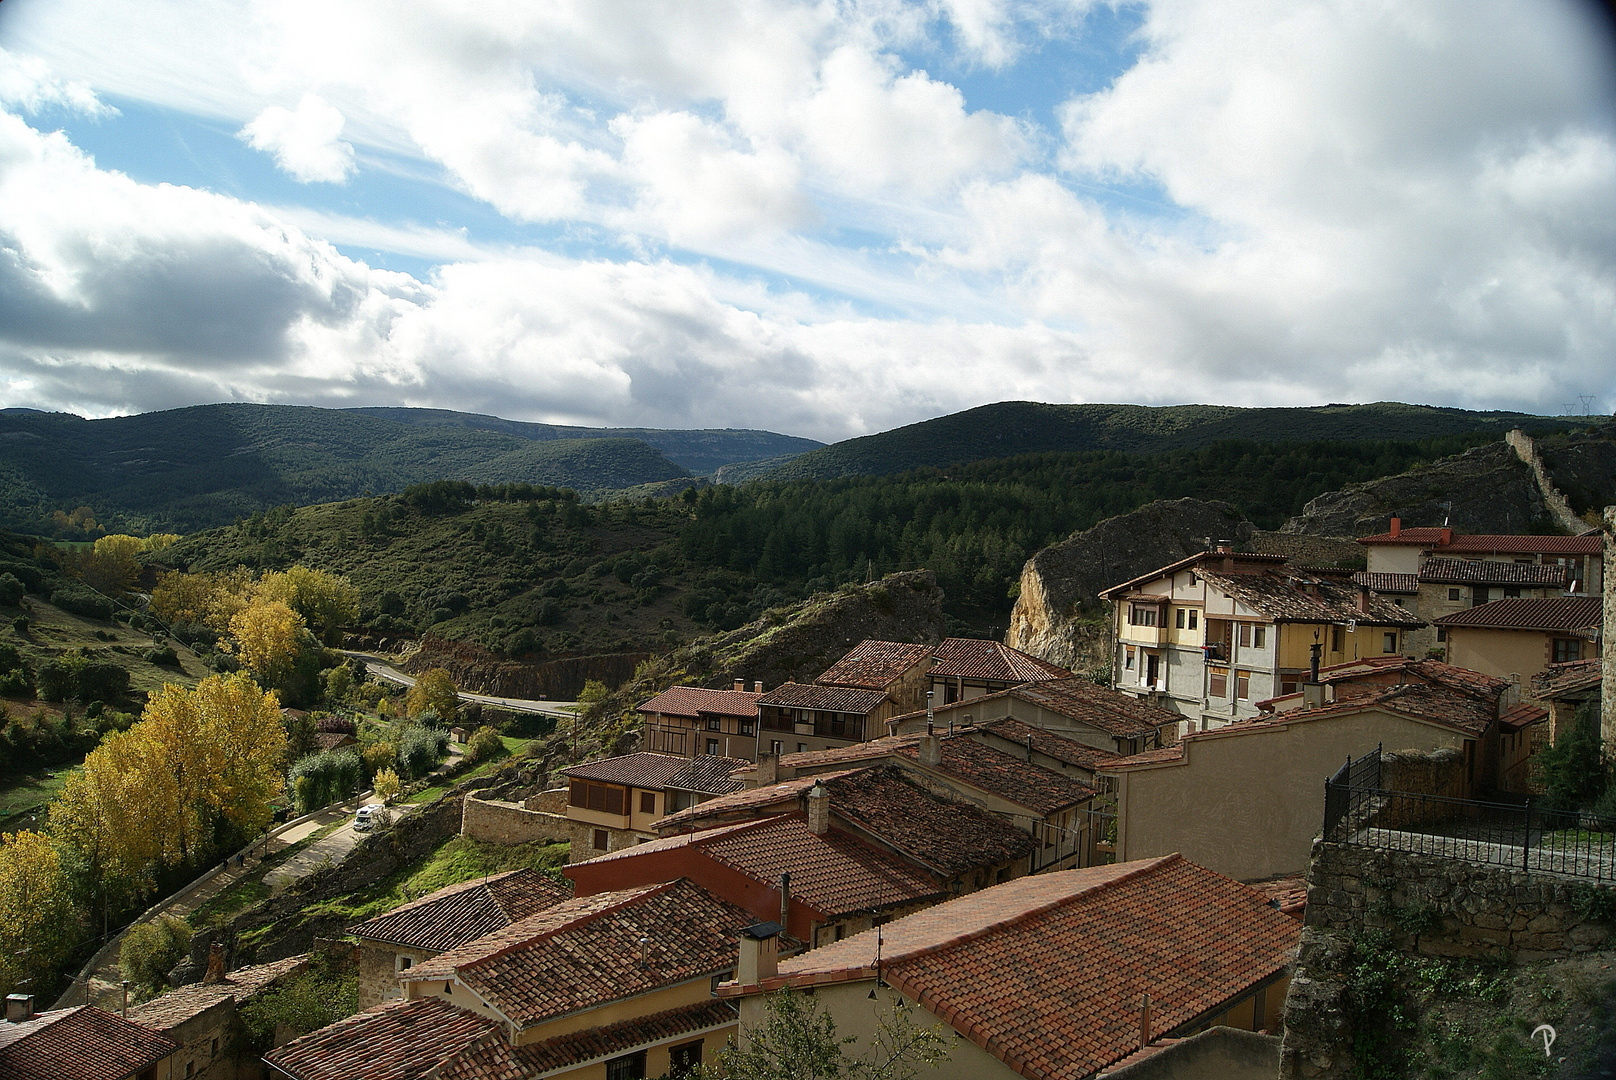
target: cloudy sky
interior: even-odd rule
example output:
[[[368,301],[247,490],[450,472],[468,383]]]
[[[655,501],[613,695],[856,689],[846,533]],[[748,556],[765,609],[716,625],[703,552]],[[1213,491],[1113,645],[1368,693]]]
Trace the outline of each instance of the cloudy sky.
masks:
[[[1616,408],[1616,73],[1600,7],[1563,0],[1166,0],[1116,4],[1077,0],[680,0],[405,0],[6,0],[0,7],[0,403],[108,415],[214,401],[426,405],[569,423],[760,427],[833,441],[1001,399],[1294,405],[1389,399],[1555,413]]]

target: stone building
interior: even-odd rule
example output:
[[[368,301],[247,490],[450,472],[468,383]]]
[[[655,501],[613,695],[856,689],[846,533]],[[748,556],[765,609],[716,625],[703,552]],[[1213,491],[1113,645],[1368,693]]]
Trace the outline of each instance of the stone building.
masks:
[[[129,1008],[128,1020],[168,1037],[177,1047],[172,1057],[175,1080],[256,1080],[263,1075],[263,1066],[257,1059],[242,1061],[229,1054],[239,1006],[307,968],[309,953],[270,963],[223,972],[223,953],[216,946],[201,982],[183,985],[145,1003]]]

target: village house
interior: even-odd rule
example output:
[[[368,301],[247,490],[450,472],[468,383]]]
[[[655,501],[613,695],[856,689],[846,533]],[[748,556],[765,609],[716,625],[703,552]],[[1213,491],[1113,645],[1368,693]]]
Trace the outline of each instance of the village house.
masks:
[[[868,928],[874,916],[892,917],[1029,872],[1035,842],[1026,832],[969,804],[941,799],[894,766],[884,766],[817,776],[767,806],[773,813],[669,836],[626,851],[571,865],[566,870],[580,896],[683,877],[750,911],[757,920],[778,920],[791,936],[819,945]]]
[[[704,755],[692,759],[644,751],[582,764],[561,770],[568,783],[565,816],[571,824],[571,861],[578,861],[654,839],[662,817],[742,787],[728,774],[751,763],[741,759]]]
[[[1314,836],[1319,832],[1322,784],[1347,760],[1377,749],[1452,750],[1455,764],[1455,797],[1472,798],[1495,787],[1499,758],[1500,719],[1518,706],[1509,682],[1433,661],[1389,658],[1328,669],[1301,693],[1263,704],[1271,709],[1261,717],[1186,736],[1177,745],[1113,762],[1100,770],[1116,787],[1116,858],[1131,860],[1179,852],[1198,864],[1240,880],[1252,881],[1305,871]]]
[[[128,1010],[127,1020],[169,1038],[176,1046],[171,1059],[173,1076],[178,1080],[255,1080],[263,1074],[258,1059],[241,1060],[232,1055],[232,1042],[239,1032],[238,1007],[306,969],[311,955],[303,954],[271,963],[223,972],[223,951],[215,945],[202,981],[183,985]]]
[[[862,641],[816,679],[814,684],[884,692],[898,711],[922,708],[929,683],[927,677],[933,662],[933,647],[929,645],[867,639]]]
[[[1505,564],[1564,567],[1568,577],[1565,592],[1597,596],[1603,589],[1602,564],[1603,544],[1597,530],[1577,536],[1460,534],[1449,528],[1403,528],[1400,518],[1391,518],[1389,532],[1357,539],[1366,549],[1368,573],[1420,575],[1430,559],[1476,561]],[[1501,598],[1501,588],[1490,582],[1478,581],[1488,595]],[[1464,598],[1473,602],[1477,597],[1469,594]]]
[[[1532,677],[1529,695],[1549,710],[1547,740],[1553,743],[1574,724],[1577,710],[1588,704],[1599,700],[1602,684],[1602,659],[1596,655],[1585,659],[1549,665]]]
[[[1008,718],[1100,751],[1128,755],[1174,741],[1182,717],[1138,697],[1095,683],[1083,675],[1063,678],[1033,682],[931,708],[931,721],[938,730],[974,726],[982,730],[996,721]],[[886,725],[893,734],[923,732],[929,719],[925,710],[896,717]]]
[[[1447,662],[1506,678],[1524,687],[1527,679],[1549,666],[1595,657],[1603,618],[1603,601],[1597,597],[1563,597],[1545,600],[1512,599],[1495,601],[1438,618],[1434,624],[1445,645]]]
[[[836,686],[786,682],[759,699],[760,756],[825,749],[858,743],[883,733],[885,721],[898,712],[898,706],[885,691]]]
[[[1084,1080],[1164,1039],[1185,1037],[1218,1026],[1276,1032],[1301,929],[1299,922],[1272,908],[1264,894],[1171,855],[1162,858],[1023,878],[959,898],[789,959],[780,959],[763,943],[742,934],[736,982],[719,986],[721,998],[740,1001],[742,1041],[761,1028],[767,1015],[767,994],[784,989],[808,990],[842,1035],[856,1037],[855,1054],[869,1047],[881,1018],[901,999],[912,1005],[914,1022],[959,1035],[939,1068],[926,1074],[947,1080],[1035,1077],[1041,1080]]]
[[[686,881],[677,880],[569,900],[440,954],[402,973],[403,995],[284,1045],[264,1057],[276,1074],[296,1080],[413,1080],[425,1076],[632,1078],[681,1073],[711,1057],[736,1030],[736,1011],[712,992],[735,968],[735,932],[753,921],[747,912]]]
[[[1325,666],[1366,657],[1404,654],[1405,634],[1423,625],[1414,614],[1353,580],[1348,573],[1291,567],[1284,556],[1235,553],[1223,545],[1216,551],[1197,554],[1103,591],[1100,596],[1112,602],[1115,639],[1113,686],[1183,716],[1185,731],[1207,730],[1257,715],[1255,702],[1296,691],[1316,660]]]
[[[1070,671],[999,642],[981,639],[945,638],[934,650],[929,675],[934,704],[946,705],[958,701],[966,701],[1021,685],[1070,678]]]
[[[400,976],[430,959],[572,898],[571,888],[531,869],[517,869],[442,888],[346,930],[359,941],[358,980],[359,1007],[363,1009],[402,995]]]
[[[174,1056],[179,1047],[167,1036],[115,1014],[87,1005],[35,1013],[32,995],[13,993],[6,997],[6,1021],[0,1025],[0,1075],[9,1080],[63,1080],[66,1076],[88,1080],[179,1080],[182,1074],[174,1071]]]
[[[811,776],[888,764],[903,769],[913,780],[948,801],[968,803],[1002,819],[1032,836],[1037,845],[1031,864],[1032,872],[1090,864],[1097,856],[1096,788],[1079,777],[1092,774],[1080,770],[1049,768],[1028,759],[1024,746],[1008,752],[990,744],[1003,740],[978,738],[974,728],[954,731],[889,737],[842,749],[787,755],[777,761],[766,754],[755,768],[738,770],[735,777],[754,786],[671,816],[660,823],[663,836],[689,827],[781,812],[799,798]]]
[[[701,754],[755,760],[757,744],[756,728],[758,715],[757,702],[762,695],[762,682],[754,682],[752,691],[745,690],[745,681],[737,679],[733,690],[718,690],[681,686],[668,689],[646,701],[637,708],[644,722],[643,748],[649,751],[683,757],[693,757]]]

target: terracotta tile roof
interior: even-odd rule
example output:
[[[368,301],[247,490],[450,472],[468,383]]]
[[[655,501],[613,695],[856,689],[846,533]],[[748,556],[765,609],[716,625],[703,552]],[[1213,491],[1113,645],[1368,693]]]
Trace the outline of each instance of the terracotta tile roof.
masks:
[[[985,744],[963,737],[957,731],[955,736],[941,738],[941,765],[931,767],[982,791],[993,794],[1034,811],[1036,816],[1044,816],[1086,801],[1096,795],[1096,790],[1064,774],[1024,761]],[[900,755],[919,764],[919,746],[910,746],[899,751]]]
[[[736,1008],[725,1001],[711,1000],[513,1048],[500,1030],[491,1031],[439,1068],[433,1080],[526,1080],[535,1075],[628,1053],[638,1048],[704,1032],[721,1031],[738,1023]]]
[[[910,780],[901,768],[886,765],[829,781],[832,819],[839,819],[901,851],[948,881],[975,868],[1002,866],[1032,853],[1035,844],[1031,835],[1000,818],[969,804],[945,800]]]
[[[1171,855],[1158,859],[1026,877],[950,901],[890,923],[882,929],[882,978],[1023,1076],[1052,1080],[1080,1080],[1137,1049],[1139,999],[1149,992],[1157,1029],[1168,1034],[1281,973],[1293,957],[1302,930],[1298,922],[1269,906],[1263,893]],[[778,978],[764,981],[762,988],[874,978],[876,934],[872,930],[780,962]]]
[[[867,714],[889,699],[884,691],[788,682],[767,693],[759,701],[760,705]]]
[[[1566,566],[1508,563],[1492,561],[1430,558],[1423,564],[1418,575],[1418,580],[1423,583],[1442,584],[1489,584],[1512,585],[1537,588],[1564,588],[1569,585],[1570,571]]]
[[[1546,700],[1584,691],[1600,686],[1602,681],[1602,661],[1598,656],[1586,659],[1550,665],[1532,677],[1533,693],[1540,698]]]
[[[1435,625],[1451,627],[1474,627],[1535,630],[1586,630],[1598,627],[1602,620],[1602,599],[1595,597],[1562,597],[1541,600],[1523,599],[1505,599],[1467,609],[1433,620]]]
[[[329,751],[348,746],[357,745],[358,740],[351,734],[336,732],[317,732],[313,738],[313,743],[323,751]]]
[[[690,759],[677,755],[643,751],[625,755],[598,760],[560,770],[564,776],[651,790],[662,790],[671,778],[686,768]]]
[[[257,993],[279,978],[302,970],[308,964],[309,954],[305,953],[268,964],[245,967],[227,973],[222,981],[215,983],[195,983],[183,985],[145,1003],[130,1007],[128,1015],[129,1020],[155,1030],[166,1031],[195,1017],[227,999],[239,1002]]]
[[[779,767],[801,770],[821,768],[828,765],[859,762],[870,759],[890,756],[903,747],[917,744],[923,733],[912,733],[903,735],[887,736],[847,746],[819,751],[800,752],[782,755],[779,760]]]
[[[525,935],[504,931],[409,970],[405,980],[410,983],[453,979],[483,1000],[488,1006],[520,1027],[734,968],[738,931],[756,920],[750,913],[683,879],[649,887],[602,894],[571,902],[602,901],[598,910],[576,919],[544,921],[560,909],[534,917]]]
[[[348,933],[371,940],[440,952],[452,949],[571,899],[571,887],[530,869],[522,868],[446,887],[375,918],[348,928]]]
[[[1534,704],[1522,703],[1503,713],[1499,718],[1500,729],[1513,734],[1548,718],[1548,710]]]
[[[947,638],[937,646],[933,654],[932,676],[984,679],[1012,683],[1034,682],[1070,677],[1070,671],[996,641],[959,638]]]
[[[1411,627],[1425,625],[1414,614],[1371,591],[1367,598],[1367,611],[1359,608],[1360,587],[1338,579],[1305,573],[1289,567],[1277,567],[1257,573],[1226,574],[1203,570],[1202,575],[1208,586],[1224,593],[1276,622],[1355,622],[1360,624]]]
[[[1063,678],[1015,688],[1006,693],[1089,725],[1116,737],[1131,738],[1147,736],[1161,726],[1183,720],[1181,716],[1105,686],[1100,686],[1082,675]]]
[[[1264,894],[1272,905],[1283,914],[1299,919],[1304,915],[1306,904],[1307,881],[1305,876],[1292,876],[1263,882],[1252,883],[1251,887]]]
[[[1138,586],[1149,583],[1187,568],[1209,562],[1222,563],[1226,558],[1250,566],[1277,566],[1285,564],[1289,556],[1245,553],[1200,552],[1124,582],[1101,590],[1099,594],[1101,598],[1112,599]],[[1165,595],[1158,599],[1167,600]]]
[[[658,713],[694,719],[703,714],[755,718],[757,714],[756,703],[761,694],[743,691],[710,689],[680,686],[666,690],[638,706],[637,711],[645,714]]]
[[[1357,538],[1359,544],[1434,546],[1441,544],[1444,533],[1452,531],[1443,528],[1433,527],[1405,528],[1395,535],[1389,532]]]
[[[932,651],[931,645],[915,644],[868,639],[861,642],[817,678],[815,682],[820,684],[882,690],[927,657]]]
[[[1377,690],[1334,701],[1318,708],[1297,710],[1233,723],[1213,731],[1185,735],[1186,739],[1237,733],[1265,726],[1308,721],[1334,715],[1343,715],[1371,708],[1377,708],[1445,726],[1475,737],[1482,737],[1498,718],[1496,699],[1491,702],[1446,686],[1421,683],[1410,683]]]
[[[1350,684],[1361,683],[1366,686],[1393,685],[1390,680],[1394,678],[1399,682],[1417,681],[1445,686],[1457,691],[1494,701],[1511,684],[1509,680],[1431,659],[1415,659],[1397,655],[1366,658],[1321,668],[1319,681],[1336,687],[1337,698],[1349,691]]]
[[[704,794],[721,795],[740,790],[745,786],[731,776],[736,770],[750,767],[752,763],[743,759],[725,757],[716,755],[698,755],[666,780],[665,788],[683,791],[692,791]]]
[[[1442,545],[1443,551],[1499,554],[1569,554],[1600,555],[1603,549],[1602,537],[1596,532],[1575,536],[1470,534],[1454,536],[1449,544]]]
[[[1374,593],[1415,595],[1419,592],[1420,575],[1416,574],[1355,572],[1351,579],[1355,584],[1367,585]]]
[[[497,1027],[496,1022],[433,997],[388,1001],[287,1043],[265,1055],[265,1060],[282,1072],[299,1080],[421,1080]]]
[[[834,776],[845,775],[849,770],[798,777],[771,785],[742,790],[715,798],[667,816],[657,822],[658,830],[664,832],[686,827],[701,821],[708,821],[734,815],[745,816],[782,805],[791,804],[817,780],[828,780]]]
[[[1144,767],[1182,760],[1184,753],[1182,743],[1171,746],[1148,751],[1115,760],[1102,767],[1100,771],[1105,772],[1121,771],[1137,767]]]
[[[120,1080],[150,1067],[180,1049],[169,1037],[91,1005],[37,1013],[33,1019],[19,1023],[0,1023],[0,1075],[9,1080]]]
[[[1034,727],[1014,718],[1005,718],[977,726],[979,730],[992,734],[1024,747],[1030,738],[1034,752],[1082,768],[1092,770],[1121,756],[1113,752],[1092,747],[1057,733]]]

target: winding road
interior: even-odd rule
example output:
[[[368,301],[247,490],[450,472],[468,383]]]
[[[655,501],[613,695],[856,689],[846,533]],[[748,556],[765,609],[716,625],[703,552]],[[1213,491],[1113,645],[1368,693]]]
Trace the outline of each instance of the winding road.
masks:
[[[574,714],[577,702],[509,698],[478,694],[461,691],[458,696],[464,701],[480,703],[561,718],[571,718]],[[393,667],[389,658],[379,654],[350,650],[342,650],[345,655],[363,660],[372,675],[407,687],[413,686],[416,680],[411,676]]]

